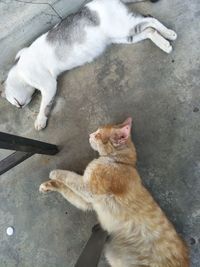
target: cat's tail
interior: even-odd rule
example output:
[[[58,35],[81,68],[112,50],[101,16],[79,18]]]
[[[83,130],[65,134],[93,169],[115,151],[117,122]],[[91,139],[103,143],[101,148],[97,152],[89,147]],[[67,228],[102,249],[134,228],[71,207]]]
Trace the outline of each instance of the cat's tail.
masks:
[[[154,3],[155,2],[160,1],[158,0],[120,0],[124,3],[131,3],[144,2],[149,1]]]

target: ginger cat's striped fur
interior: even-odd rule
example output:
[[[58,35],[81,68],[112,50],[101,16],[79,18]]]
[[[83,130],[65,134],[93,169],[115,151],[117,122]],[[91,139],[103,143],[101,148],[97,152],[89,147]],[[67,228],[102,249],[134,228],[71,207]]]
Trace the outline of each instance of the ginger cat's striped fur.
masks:
[[[173,226],[168,220],[163,212],[147,190],[142,184],[141,179],[136,169],[136,152],[130,136],[132,121],[129,117],[124,123],[114,126],[110,125],[100,128],[94,133],[90,135],[90,143],[93,149],[97,150],[100,156],[89,164],[82,176],[70,171],[55,170],[50,173],[50,180],[40,185],[40,192],[55,191],[60,193],[70,202],[78,208],[85,210],[92,210],[96,211],[99,220],[103,228],[109,233],[110,237],[105,249],[105,254],[109,264],[113,267],[189,267],[189,258],[187,248],[185,244],[176,232]]]

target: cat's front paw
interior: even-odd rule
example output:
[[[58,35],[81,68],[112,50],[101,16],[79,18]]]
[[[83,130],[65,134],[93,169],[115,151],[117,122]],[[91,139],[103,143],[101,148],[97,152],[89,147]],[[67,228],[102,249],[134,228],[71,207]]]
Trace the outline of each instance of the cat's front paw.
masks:
[[[71,172],[67,170],[61,170],[57,169],[52,171],[51,171],[49,175],[49,178],[52,180],[56,180],[61,182],[65,182],[68,176],[70,176]]]
[[[51,180],[46,182],[45,182],[40,185],[39,190],[41,193],[45,193],[51,191],[57,191],[59,189],[60,185],[61,184],[57,181],[53,181]]]
[[[57,178],[58,172],[60,170],[52,170],[49,175],[49,178],[52,179],[52,180]]]
[[[48,181],[49,182],[45,182],[40,185],[39,190],[41,193],[45,193],[51,191],[51,189],[52,187],[50,182]]]
[[[38,116],[35,122],[35,128],[38,132],[39,131],[45,128],[47,123],[47,117],[43,116],[45,117],[42,117]]]

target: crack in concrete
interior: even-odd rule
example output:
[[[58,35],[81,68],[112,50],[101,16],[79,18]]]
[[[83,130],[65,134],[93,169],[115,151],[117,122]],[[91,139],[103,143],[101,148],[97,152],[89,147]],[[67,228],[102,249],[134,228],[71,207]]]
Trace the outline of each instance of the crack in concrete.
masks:
[[[42,14],[45,14],[43,15],[48,16],[52,18],[52,17],[56,17],[57,19],[57,15],[46,13],[48,12],[43,11]]]
[[[58,11],[53,7],[54,6],[49,3],[45,2],[39,2],[35,3],[31,1],[16,0],[13,1],[27,4],[42,5],[48,5],[53,11],[56,15],[58,17],[59,17],[60,20],[63,20],[62,16],[58,13]]]

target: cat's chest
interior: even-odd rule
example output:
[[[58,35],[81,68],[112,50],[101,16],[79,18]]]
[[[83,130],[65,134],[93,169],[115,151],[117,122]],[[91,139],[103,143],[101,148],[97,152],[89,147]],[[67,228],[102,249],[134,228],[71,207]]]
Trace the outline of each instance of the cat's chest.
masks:
[[[97,160],[93,160],[87,167],[85,170],[83,177],[83,179],[85,183],[89,183],[91,179],[92,175],[95,170],[97,166]]]
[[[90,162],[85,171],[83,177],[84,181],[87,183],[91,180],[94,175],[99,168],[103,169],[107,169],[109,164],[108,160],[103,158],[97,158],[99,159],[95,159],[91,162]]]

